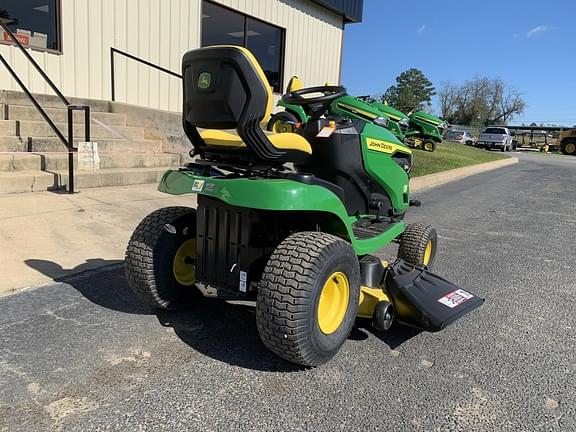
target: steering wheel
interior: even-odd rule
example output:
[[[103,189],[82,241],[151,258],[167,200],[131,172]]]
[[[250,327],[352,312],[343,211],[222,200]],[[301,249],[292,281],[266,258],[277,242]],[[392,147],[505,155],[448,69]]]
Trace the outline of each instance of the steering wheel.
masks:
[[[302,106],[307,113],[314,119],[319,118],[327,109],[329,104],[334,100],[347,94],[347,92],[345,88],[341,86],[327,86],[321,86],[305,88],[287,93],[282,96],[282,101],[287,104]],[[315,94],[322,94],[318,96],[306,97],[306,95]]]

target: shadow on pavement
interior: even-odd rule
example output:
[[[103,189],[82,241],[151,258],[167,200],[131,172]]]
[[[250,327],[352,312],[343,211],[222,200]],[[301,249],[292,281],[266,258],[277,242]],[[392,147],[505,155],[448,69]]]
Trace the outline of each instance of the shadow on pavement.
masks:
[[[123,260],[90,259],[85,262],[71,269],[65,269],[61,265],[51,261],[36,259],[29,259],[24,262],[30,267],[58,282],[66,283],[74,288],[87,299],[93,303],[111,310],[132,314],[143,314],[148,315],[153,314],[152,309],[141,303],[128,287],[125,281],[123,269]]]
[[[176,335],[186,344],[201,353],[228,364],[254,370],[272,372],[295,372],[303,369],[276,356],[265,347],[261,341],[256,326],[255,305],[247,302],[237,303],[231,303],[223,300],[200,298],[197,304],[184,311],[173,312],[169,311],[158,311],[157,316],[159,321],[163,326],[173,328]]]
[[[146,305],[131,291],[124,277],[123,261],[113,260],[92,259],[72,269],[65,269],[56,262],[34,259],[24,261],[28,266],[59,282],[66,283],[78,291],[84,298],[97,305],[111,310],[129,314],[148,315],[156,315],[161,326],[173,328],[176,335],[191,348],[209,357],[235,366],[262,371],[289,372],[303,370],[297,366],[281,359],[266,349],[259,337],[256,326],[254,303],[249,302],[231,303],[221,300],[196,297],[193,303],[178,311],[168,311],[154,310]]]
[[[367,319],[358,319],[355,327],[349,337],[351,339],[359,341],[364,340],[368,338],[368,333],[371,333],[387,345],[388,345],[390,349],[395,349],[399,347],[404,343],[421,333],[422,333],[422,330],[396,323],[394,323],[389,331],[379,331],[375,329]]]
[[[25,261],[27,265],[59,282],[63,282],[71,286],[92,303],[111,310],[129,314],[146,315],[156,315],[160,324],[165,327],[171,327],[179,338],[193,349],[213,359],[244,368],[262,371],[293,372],[303,369],[281,359],[269,351],[260,340],[256,326],[254,302],[234,302],[198,297],[184,309],[177,311],[155,311],[140,301],[138,297],[132,293],[125,280],[122,261],[116,260],[91,259],[73,269],[65,269],[58,264],[51,261],[31,259]],[[379,332],[373,329],[369,320],[358,320],[348,339],[360,341],[368,338],[368,333],[372,333],[393,349],[417,335],[420,331],[396,324],[389,332]]]

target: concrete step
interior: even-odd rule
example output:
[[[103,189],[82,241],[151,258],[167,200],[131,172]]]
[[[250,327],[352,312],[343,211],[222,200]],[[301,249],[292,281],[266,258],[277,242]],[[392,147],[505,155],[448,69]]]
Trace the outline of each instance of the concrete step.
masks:
[[[162,152],[162,141],[158,140],[135,140],[107,139],[99,138],[92,141],[98,143],[98,150],[102,153],[126,154],[131,152],[136,153],[148,153],[150,154]],[[65,152],[66,148],[58,138],[44,137],[31,137],[31,152]],[[26,151],[28,147],[28,140],[24,138],[18,147],[21,150],[4,150],[4,148],[11,147],[16,147],[13,141],[14,137],[0,137],[0,151]],[[81,139],[75,140],[76,146]],[[8,144],[4,145],[5,140]]]
[[[135,184],[158,183],[166,171],[173,167],[157,167],[155,168],[130,168],[108,169],[93,171],[79,171],[75,173],[75,187],[76,191],[87,188],[110,186],[122,186]],[[15,172],[0,172],[0,194],[43,191],[64,189],[67,184],[68,180],[67,171],[48,172],[38,171],[19,171]]]
[[[36,154],[0,154],[0,172],[5,172],[38,170],[38,171],[42,169],[42,161],[40,155]]]
[[[33,106],[32,103],[25,93],[19,91],[5,90],[0,90],[0,103],[5,104],[12,105]],[[92,112],[109,112],[110,104],[108,101],[67,97],[72,104],[85,105],[90,106]],[[65,106],[61,99],[55,95],[39,94],[32,94],[43,108],[61,108]]]
[[[4,172],[0,172],[0,194],[28,192],[45,191],[58,186],[58,176],[55,174],[45,172],[38,170],[22,170],[24,171]]]
[[[0,152],[23,152],[27,150],[26,143],[22,141],[19,137],[11,136],[0,136]]]
[[[132,168],[179,167],[191,159],[187,154],[169,153],[147,154],[115,153],[113,154],[103,153],[99,155],[100,159],[100,169]],[[13,154],[0,154],[0,172],[31,171],[31,170],[48,171],[64,171],[68,169],[68,154],[35,153],[15,153]],[[78,171],[78,160],[77,155],[74,155],[74,160],[75,170]]]
[[[21,136],[24,141],[27,136],[40,137],[56,137],[55,133],[49,125],[44,121],[0,120],[0,136]],[[91,137],[94,141],[99,138],[107,138],[118,139],[117,132],[124,137],[134,139],[144,139],[144,128],[140,127],[112,126],[109,128],[104,127],[92,121],[90,131]],[[84,138],[84,122],[74,124],[74,136]],[[64,135],[67,139],[68,133],[68,127],[67,123],[56,123],[57,127]]]
[[[98,187],[111,186],[120,186],[136,184],[158,183],[166,171],[174,167],[154,167],[152,168],[129,168],[107,169],[89,172],[84,172],[80,171],[75,174],[75,183],[77,189]],[[68,176],[66,171],[58,172],[61,185],[66,185],[68,181]]]
[[[156,154],[112,154],[100,153],[100,169],[135,168],[179,167],[182,165],[183,155],[162,153]],[[68,156],[62,154],[52,155],[48,153],[41,154],[43,169],[47,171],[66,171],[68,168]],[[78,170],[77,155],[75,155],[75,166],[78,173],[82,172],[82,170]]]
[[[0,107],[0,112],[5,120],[40,121],[45,121],[39,112],[34,106],[14,105]],[[126,126],[126,114],[103,112],[93,112],[90,117],[100,120],[103,123],[109,126]],[[46,112],[53,122],[58,123],[67,123],[67,109],[63,108],[45,108]],[[74,123],[84,125],[84,112],[74,112]],[[8,115],[6,119],[6,111]]]

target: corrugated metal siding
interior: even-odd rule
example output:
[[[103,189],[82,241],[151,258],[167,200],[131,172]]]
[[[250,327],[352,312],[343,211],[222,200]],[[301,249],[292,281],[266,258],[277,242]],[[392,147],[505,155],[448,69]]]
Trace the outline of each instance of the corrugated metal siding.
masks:
[[[201,0],[62,0],[62,55],[32,51],[32,55],[66,95],[107,100],[111,98],[109,47],[114,47],[179,73],[182,54],[200,45]],[[306,0],[221,0],[217,2],[286,29],[286,45],[284,78],[285,86],[291,75],[298,74],[308,86],[338,81],[342,38],[342,17]],[[181,111],[181,84],[179,80],[116,55],[116,99],[123,102],[172,111]],[[34,93],[51,93],[15,47],[0,45],[0,51],[14,67]],[[0,74],[0,88],[19,89],[3,70]]]

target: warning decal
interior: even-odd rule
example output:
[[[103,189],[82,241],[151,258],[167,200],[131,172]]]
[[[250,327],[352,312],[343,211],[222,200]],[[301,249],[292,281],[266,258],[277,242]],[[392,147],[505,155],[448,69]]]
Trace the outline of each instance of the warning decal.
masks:
[[[475,296],[461,289],[459,289],[445,295],[445,296],[437,300],[439,302],[450,308],[454,308],[470,299]]]
[[[192,187],[192,192],[200,192],[203,190],[205,182],[204,180],[194,180]]]

